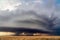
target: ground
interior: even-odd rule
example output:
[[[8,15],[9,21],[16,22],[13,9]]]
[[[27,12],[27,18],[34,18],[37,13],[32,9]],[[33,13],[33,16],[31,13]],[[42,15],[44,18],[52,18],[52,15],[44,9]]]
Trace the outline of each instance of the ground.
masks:
[[[0,40],[60,40],[60,37],[58,36],[0,36]]]

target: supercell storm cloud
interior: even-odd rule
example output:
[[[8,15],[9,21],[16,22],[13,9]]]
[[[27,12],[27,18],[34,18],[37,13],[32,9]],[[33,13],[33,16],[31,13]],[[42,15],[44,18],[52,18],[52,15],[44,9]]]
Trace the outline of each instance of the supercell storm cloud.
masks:
[[[58,1],[57,0],[0,0],[0,26],[3,26],[3,27],[19,27],[20,28],[20,27],[23,27],[24,28],[40,29],[40,30],[45,30],[45,31],[54,31],[49,29],[49,26],[48,25],[49,25],[49,22],[48,22],[49,20],[55,19],[54,17],[57,17],[58,19],[57,20],[54,20],[54,22],[53,23],[56,24],[56,26],[53,26],[53,28],[50,29],[56,28],[57,25],[57,29],[60,25],[59,25],[60,24],[59,21],[57,21],[57,20],[60,20],[59,18],[60,18],[59,14],[60,15],[59,13],[60,13],[60,9],[59,9],[60,3],[57,3]],[[51,18],[51,16],[53,17]],[[48,20],[48,21],[45,21]],[[45,18],[47,18],[45,19]],[[57,24],[56,23],[57,23]],[[59,24],[58,23],[59,23]]]

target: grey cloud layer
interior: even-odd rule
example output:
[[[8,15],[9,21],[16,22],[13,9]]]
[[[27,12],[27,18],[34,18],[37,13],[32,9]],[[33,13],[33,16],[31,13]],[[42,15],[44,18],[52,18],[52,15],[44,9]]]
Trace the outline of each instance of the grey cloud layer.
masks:
[[[39,17],[38,18],[36,14],[42,15],[42,14],[46,14],[48,16],[48,19],[51,14],[51,13],[55,13],[54,9],[55,10],[55,5],[54,4],[55,1],[54,0],[46,0],[46,2],[43,0],[43,1],[39,0],[37,1],[37,0],[33,0],[33,1],[32,0],[28,1],[28,0],[24,0],[22,1],[22,0],[10,0],[10,1],[8,1],[9,2],[9,4],[13,4],[9,6],[14,6],[14,8],[16,8],[17,9],[11,10],[10,12],[9,9],[6,10],[0,10],[0,26],[15,26],[15,27],[18,26],[19,27],[19,26],[24,26],[28,28],[36,28],[36,29],[42,29],[42,30],[46,30],[47,31],[48,29],[46,29],[45,27],[43,27],[43,25],[39,25],[38,23],[36,24],[36,22],[34,20],[40,20],[45,22],[43,19],[39,19]],[[25,23],[19,23],[19,21],[28,21],[28,22],[31,21],[30,23],[27,23],[25,24]],[[16,3],[20,5],[16,5]],[[32,25],[32,22],[33,22],[33,25]],[[23,25],[20,25],[20,24],[23,24]],[[42,2],[41,4],[40,2]],[[30,25],[32,25],[31,27]],[[40,2],[37,2],[40,1]],[[53,2],[51,3],[51,2]],[[27,24],[29,24],[27,25]],[[32,26],[34,26],[32,27]],[[32,12],[31,12],[32,11]],[[29,27],[28,27],[29,26]]]

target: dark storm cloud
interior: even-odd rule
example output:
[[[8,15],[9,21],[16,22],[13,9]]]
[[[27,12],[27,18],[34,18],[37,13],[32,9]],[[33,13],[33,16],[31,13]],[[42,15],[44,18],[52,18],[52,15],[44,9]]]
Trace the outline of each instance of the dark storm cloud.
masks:
[[[0,7],[2,9],[5,8],[5,10],[0,10],[0,26],[8,26],[8,27],[11,26],[11,27],[25,27],[25,28],[32,28],[32,29],[41,29],[41,30],[45,30],[45,31],[52,31],[50,29],[48,29],[50,27],[48,26],[48,28],[47,27],[45,23],[47,22],[43,18],[45,18],[46,16],[47,20],[49,20],[50,17],[50,18],[52,13],[55,13],[54,16],[56,16],[57,13],[55,13],[55,5],[54,4],[55,1],[54,0],[46,0],[46,1],[43,0],[43,1],[39,0],[37,1],[37,0],[30,0],[28,1],[28,0],[16,0],[14,1],[14,0],[9,1],[5,4],[6,6],[2,8],[2,7]],[[7,4],[9,2],[9,5],[7,6]],[[42,18],[40,18],[41,16]],[[18,3],[16,4],[16,3]],[[13,4],[11,5],[11,4]],[[44,16],[44,15],[46,15]],[[51,3],[52,2],[52,3]],[[7,7],[7,8],[6,8]],[[44,14],[44,15],[43,14]],[[42,16],[43,16],[43,17]],[[48,24],[47,24],[48,25]]]

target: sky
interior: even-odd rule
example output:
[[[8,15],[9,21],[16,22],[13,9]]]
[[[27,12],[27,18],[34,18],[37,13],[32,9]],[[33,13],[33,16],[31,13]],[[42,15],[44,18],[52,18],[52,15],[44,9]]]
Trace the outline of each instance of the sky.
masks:
[[[60,4],[60,0],[56,0],[57,4]]]
[[[37,15],[42,15],[43,14],[48,16],[46,17],[50,17],[53,12],[54,14],[54,16],[60,17],[60,0],[0,0],[0,26],[16,26],[14,27],[19,26],[23,26],[18,24],[20,23],[15,23],[15,21],[20,21],[18,20],[22,21],[27,20],[31,20],[32,18],[32,22],[34,18],[34,20],[38,19],[39,20],[34,13],[39,14]],[[34,28],[41,29],[45,29],[41,27],[39,28],[40,25],[37,24],[35,25],[39,27],[34,27],[34,26],[35,24],[32,25],[33,24],[31,24],[33,27],[27,27],[30,28]],[[25,23],[24,26],[26,26]],[[30,26],[29,23],[28,26]],[[47,30],[46,28],[45,30]],[[41,20],[42,20],[42,19],[41,18]]]

